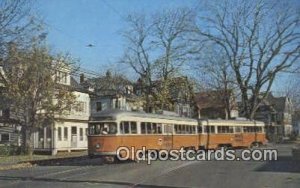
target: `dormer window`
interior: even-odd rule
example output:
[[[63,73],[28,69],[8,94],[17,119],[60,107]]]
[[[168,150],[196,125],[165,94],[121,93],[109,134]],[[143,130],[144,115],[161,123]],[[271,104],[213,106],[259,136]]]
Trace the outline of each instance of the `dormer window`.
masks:
[[[68,73],[60,71],[56,71],[56,82],[59,83],[64,84],[68,84]]]

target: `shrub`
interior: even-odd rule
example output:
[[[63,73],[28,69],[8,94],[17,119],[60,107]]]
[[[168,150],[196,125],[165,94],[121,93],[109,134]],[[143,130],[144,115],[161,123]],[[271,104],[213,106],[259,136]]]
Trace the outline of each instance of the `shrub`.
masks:
[[[21,148],[18,146],[6,144],[4,145],[0,145],[0,156],[3,155],[1,156],[15,155],[19,155],[21,152]]]

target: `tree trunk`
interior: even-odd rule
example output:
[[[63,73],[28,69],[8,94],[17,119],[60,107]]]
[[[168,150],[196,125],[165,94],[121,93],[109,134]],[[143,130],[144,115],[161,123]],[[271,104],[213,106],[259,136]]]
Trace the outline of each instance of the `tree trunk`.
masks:
[[[21,140],[22,138],[21,147],[21,152],[22,154],[26,154],[26,141],[27,137],[26,132],[26,127],[23,125],[21,128]]]
[[[33,154],[33,146],[32,137],[32,133],[31,129],[28,129],[27,133],[25,134],[27,134],[26,138],[26,142],[27,154],[30,156],[34,155]]]
[[[229,113],[227,107],[224,109],[225,113],[225,120],[228,120],[229,118],[230,111]]]
[[[21,131],[22,137],[21,151],[23,154],[27,154],[31,156],[33,155],[33,147],[32,138],[31,140],[32,136],[32,132],[31,129],[27,128],[29,127],[23,126],[22,127]]]

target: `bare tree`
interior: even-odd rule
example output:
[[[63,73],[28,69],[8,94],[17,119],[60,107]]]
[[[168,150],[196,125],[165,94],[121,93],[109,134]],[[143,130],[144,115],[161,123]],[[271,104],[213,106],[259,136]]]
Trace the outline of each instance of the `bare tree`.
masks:
[[[145,110],[149,112],[150,104],[150,99],[152,92],[153,70],[153,64],[154,60],[151,59],[150,55],[152,50],[154,46],[151,42],[151,38],[150,31],[152,26],[149,24],[144,15],[139,15],[129,15],[126,21],[129,25],[129,29],[123,33],[124,38],[126,39],[128,43],[123,57],[121,62],[128,65],[138,74],[140,78],[140,82],[142,86],[142,91],[145,95],[146,101],[146,105]]]
[[[179,72],[182,67],[188,60],[189,55],[195,50],[192,46],[188,44],[189,39],[194,22],[195,17],[192,11],[188,9],[178,9],[167,11],[150,16],[140,15],[136,14],[128,16],[127,22],[128,24],[128,29],[124,32],[124,36],[127,41],[126,51],[121,61],[129,66],[139,75],[143,88],[143,93],[145,94],[146,102],[146,111],[148,111],[150,106],[151,101],[158,92],[153,92],[153,84],[154,80],[160,80],[161,84],[167,84],[169,79],[175,76]],[[165,90],[161,90],[164,94],[159,96],[166,96]]]
[[[198,79],[202,84],[205,87],[200,90],[214,91],[214,95],[216,95],[211,97],[218,97],[217,101],[221,101],[223,103],[218,105],[224,106],[225,110],[226,119],[231,119],[231,112],[236,106],[235,102],[236,92],[236,87],[237,85],[235,81],[234,74],[230,66],[230,64],[227,60],[224,54],[220,48],[213,46],[202,50],[200,57],[197,61],[192,67],[195,73],[196,70]]]
[[[42,28],[41,23],[33,16],[32,7],[32,0],[13,0],[15,1],[7,0],[2,0],[0,3],[0,54],[2,59],[7,53],[7,43],[13,42],[19,46],[25,46],[30,45],[30,43],[34,37],[40,37],[40,33]]]
[[[158,70],[156,70],[159,78],[166,80],[171,77],[175,74],[181,71],[180,69],[184,66],[184,64],[188,63],[192,54],[200,50],[195,46],[191,44],[193,43],[192,36],[192,31],[195,26],[195,15],[192,9],[179,9],[166,11],[162,13],[156,14],[153,17],[153,27],[152,31],[154,39],[153,42],[156,47],[161,51],[158,57],[155,62]]]
[[[201,19],[197,32],[208,41],[212,41],[224,50],[226,55],[226,59],[230,64],[230,66],[234,72],[235,78],[240,90],[243,107],[242,111],[247,118],[253,119],[255,113],[259,104],[258,96],[265,98],[270,90],[275,78],[279,73],[292,67],[299,59],[300,53],[299,12],[286,4],[278,2],[273,4],[263,1],[248,1],[242,0],[240,1],[225,1],[221,3],[215,3],[210,9],[209,15],[204,15]]]

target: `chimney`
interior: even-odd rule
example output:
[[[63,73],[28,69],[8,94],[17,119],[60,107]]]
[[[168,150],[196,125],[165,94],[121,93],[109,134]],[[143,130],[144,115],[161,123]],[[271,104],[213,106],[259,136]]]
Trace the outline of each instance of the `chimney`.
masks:
[[[82,84],[84,82],[85,78],[84,74],[80,74],[80,84]]]

